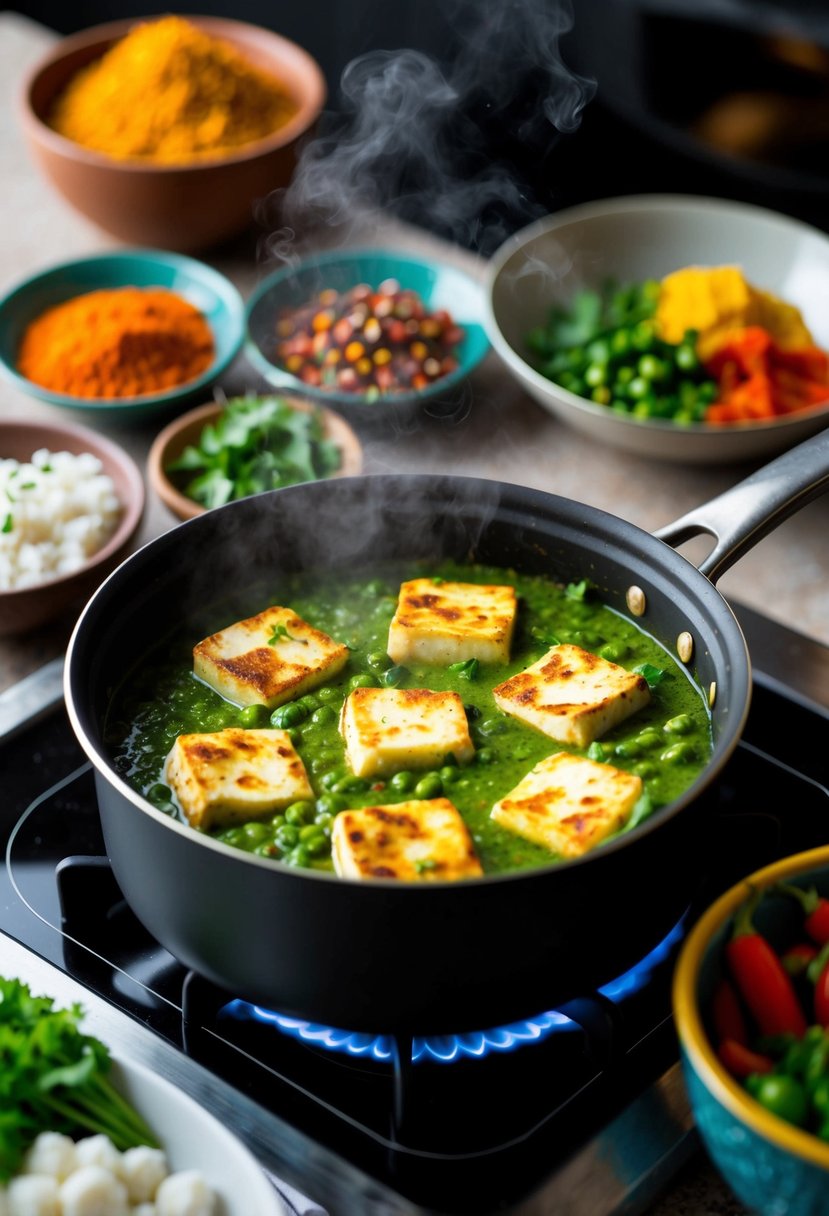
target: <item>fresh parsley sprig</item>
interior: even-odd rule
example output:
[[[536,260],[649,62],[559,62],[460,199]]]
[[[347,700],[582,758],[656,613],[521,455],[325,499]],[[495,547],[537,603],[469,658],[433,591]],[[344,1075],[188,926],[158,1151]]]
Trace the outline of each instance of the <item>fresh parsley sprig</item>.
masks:
[[[158,1139],[137,1111],[119,1094],[108,1077],[112,1062],[105,1044],[79,1030],[83,1012],[78,1004],[66,1009],[55,1009],[52,998],[34,996],[28,986],[19,980],[0,978],[0,1182],[6,1181],[19,1170],[24,1154],[39,1133],[46,1131],[61,1131],[67,1134],[99,1133],[107,1135],[120,1151],[140,1145],[159,1147]]]

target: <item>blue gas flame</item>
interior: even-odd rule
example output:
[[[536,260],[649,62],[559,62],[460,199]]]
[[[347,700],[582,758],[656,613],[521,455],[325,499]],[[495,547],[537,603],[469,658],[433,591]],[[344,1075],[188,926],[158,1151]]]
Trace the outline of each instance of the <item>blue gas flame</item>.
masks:
[[[576,1023],[560,1012],[552,1010],[526,1020],[487,1030],[455,1035],[418,1036],[413,1038],[412,1061],[429,1060],[446,1064],[462,1058],[483,1057],[493,1052],[510,1052],[525,1044],[544,1040],[552,1033],[576,1029]],[[221,1010],[221,1015],[272,1025],[285,1034],[317,1048],[381,1062],[390,1062],[395,1051],[391,1035],[376,1035],[342,1030],[287,1016],[241,1000],[233,1000]],[[664,939],[629,971],[599,989],[602,995],[616,1003],[624,1001],[647,985],[656,968],[667,959],[684,934],[684,916]]]

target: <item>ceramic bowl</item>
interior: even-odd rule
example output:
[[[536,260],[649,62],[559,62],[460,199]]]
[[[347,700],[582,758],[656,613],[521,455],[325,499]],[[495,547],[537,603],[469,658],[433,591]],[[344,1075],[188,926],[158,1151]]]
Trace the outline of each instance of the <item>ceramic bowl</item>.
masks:
[[[389,251],[365,249],[333,251],[310,256],[267,277],[247,301],[245,354],[271,385],[335,408],[355,423],[386,425],[415,417],[423,411],[438,416],[455,412],[458,387],[488,351],[489,345],[483,326],[483,295],[480,284],[465,272],[450,265]],[[370,402],[360,394],[313,388],[273,362],[276,318],[281,312],[305,305],[327,287],[343,292],[364,282],[374,288],[387,279],[395,279],[402,288],[416,291],[429,310],[446,309],[465,334],[456,352],[459,363],[458,369],[419,390],[385,394]]]
[[[221,1216],[287,1216],[286,1206],[249,1149],[217,1119],[181,1089],[141,1065],[116,1056],[113,1060],[111,1079],[121,1094],[128,1099],[156,1134],[165,1152],[171,1172],[198,1170],[217,1196]]]
[[[10,419],[0,421],[0,458],[28,461],[36,450],[44,448],[52,452],[67,451],[76,454],[90,452],[100,459],[104,471],[114,483],[124,509],[116,529],[103,546],[77,571],[50,579],[31,587],[0,591],[0,636],[23,634],[45,624],[82,603],[129,552],[143,517],[145,502],[144,482],[140,471],[132,459],[120,446],[88,429],[73,425]]]
[[[231,155],[182,165],[117,160],[81,146],[52,130],[44,121],[57,94],[77,71],[96,59],[136,24],[133,18],[91,28],[61,40],[30,72],[22,89],[19,108],[23,133],[31,156],[49,182],[69,204],[102,229],[126,242],[185,252],[198,252],[238,233],[252,223],[254,204],[273,190],[287,185],[295,166],[298,142],[312,129],[322,109],[326,94],[325,80],[317,62],[298,45],[265,28],[225,18],[188,16],[188,20],[210,35],[229,42],[253,64],[281,80],[299,106],[293,118],[273,134]]]
[[[491,260],[487,275],[485,321],[491,344],[524,389],[556,417],[592,439],[648,458],[695,463],[734,462],[763,458],[794,445],[829,424],[829,404],[772,420],[723,425],[695,424],[680,427],[670,421],[641,419],[619,414],[572,393],[544,377],[530,364],[525,344],[526,333],[544,321],[553,305],[566,306],[578,290],[599,287],[609,279],[622,283],[660,277],[687,265],[739,265],[750,282],[798,306],[818,345],[829,349],[829,236],[794,219],[744,203],[696,197],[652,195],[599,201],[567,209],[538,221],[507,239]]]
[[[829,1144],[775,1116],[754,1100],[723,1066],[716,1053],[708,1020],[715,988],[724,971],[723,955],[735,914],[753,888],[767,888],[780,881],[806,888],[814,885],[823,896],[829,897],[829,846],[785,858],[753,874],[724,893],[700,918],[683,946],[674,974],[673,1005],[686,1086],[699,1133],[716,1166],[742,1203],[761,1216],[819,1216],[825,1212],[829,1183]],[[803,918],[794,900],[783,896],[761,902],[754,924],[779,950],[793,941]]]
[[[133,419],[207,396],[210,385],[222,375],[240,350],[244,332],[244,308],[241,296],[229,280],[204,263],[178,254],[136,249],[95,255],[55,265],[31,276],[11,288],[0,301],[0,370],[18,390],[55,405],[96,414],[109,413]],[[17,353],[26,326],[45,310],[83,293],[126,286],[159,287],[178,294],[203,313],[212,331],[215,347],[214,361],[200,376],[174,389],[132,397],[106,398],[84,398],[52,391],[29,380],[17,371]]]
[[[167,472],[167,466],[181,455],[186,447],[198,441],[205,426],[214,423],[219,417],[224,407],[221,403],[215,402],[200,406],[172,421],[158,434],[151,447],[147,464],[148,481],[168,510],[180,520],[187,520],[203,513],[206,508],[185,495],[182,488],[187,476]],[[357,436],[347,422],[335,412],[297,398],[285,398],[292,408],[300,411],[321,410],[325,436],[336,444],[341,454],[341,467],[331,476],[350,476],[359,474],[362,469],[362,448]]]

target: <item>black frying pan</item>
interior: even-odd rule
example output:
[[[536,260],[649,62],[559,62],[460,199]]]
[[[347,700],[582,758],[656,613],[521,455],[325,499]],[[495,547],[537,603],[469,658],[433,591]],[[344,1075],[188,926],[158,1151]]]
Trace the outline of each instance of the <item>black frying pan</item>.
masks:
[[[77,623],[66,659],[66,697],[73,729],[94,765],[103,831],[113,870],[128,902],[149,931],[182,962],[235,994],[290,1014],[353,1030],[447,1032],[491,1026],[555,1006],[622,973],[659,941],[679,919],[696,887],[709,837],[708,791],[740,738],[750,702],[750,660],[736,619],[712,583],[745,549],[829,484],[829,434],[827,430],[654,536],[603,511],[538,491],[490,481],[433,475],[364,477],[311,483],[232,503],[163,534],[125,562],[97,591]],[[109,692],[136,661],[193,606],[231,586],[282,570],[357,566],[382,558],[456,556],[545,574],[564,582],[588,577],[612,606],[627,614],[641,592],[641,625],[674,652],[693,642],[689,665],[701,689],[713,699],[714,755],[703,774],[683,797],[636,828],[581,859],[539,870],[450,884],[359,882],[279,865],[204,837],[156,810],[115,773],[101,737]],[[669,547],[701,531],[718,541],[700,570]]]

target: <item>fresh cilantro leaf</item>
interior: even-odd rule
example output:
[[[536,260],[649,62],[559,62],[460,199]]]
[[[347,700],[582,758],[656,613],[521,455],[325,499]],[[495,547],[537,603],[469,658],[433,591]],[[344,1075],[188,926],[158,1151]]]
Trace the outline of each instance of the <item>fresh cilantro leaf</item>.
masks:
[[[578,582],[568,584],[565,588],[565,595],[568,599],[576,601],[583,601],[587,599],[593,588],[591,583],[587,579],[583,579]]]
[[[274,627],[272,635],[267,640],[267,645],[274,646],[283,638],[290,639],[291,636],[284,624],[279,624]]]
[[[5,514],[0,532],[3,534],[9,534],[13,529],[13,516],[11,512]]]
[[[646,662],[635,666],[632,670],[637,674],[641,674],[645,679],[650,689],[652,689],[659,685],[668,675],[667,671],[658,668],[651,664]]]
[[[434,870],[437,866],[437,862],[433,859],[427,859],[419,859],[414,862],[414,868],[417,873],[421,873]]]
[[[479,669],[479,661],[475,658],[473,658],[448,665],[448,670],[457,674],[459,678],[468,681],[473,681],[477,676]]]

